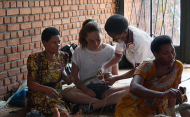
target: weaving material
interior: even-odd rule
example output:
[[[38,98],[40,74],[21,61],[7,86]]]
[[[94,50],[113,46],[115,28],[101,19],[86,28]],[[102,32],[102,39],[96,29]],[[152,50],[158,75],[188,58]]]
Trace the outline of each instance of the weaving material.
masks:
[[[10,101],[14,96],[14,95],[27,87],[27,80],[25,80],[25,82],[20,86],[19,87],[17,91],[10,97],[9,97],[7,101],[3,103],[0,103],[0,109],[1,109],[10,102]]]

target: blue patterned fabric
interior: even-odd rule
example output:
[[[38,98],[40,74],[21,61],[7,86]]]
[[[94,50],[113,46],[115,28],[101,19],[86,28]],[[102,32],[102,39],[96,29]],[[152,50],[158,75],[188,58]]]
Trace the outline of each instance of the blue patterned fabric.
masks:
[[[24,89],[14,95],[10,102],[12,105],[17,106],[25,106],[25,101],[26,91],[28,91],[28,89]]]
[[[45,117],[44,113],[41,112],[36,110],[31,110],[31,112],[28,112],[26,115],[26,117]]]

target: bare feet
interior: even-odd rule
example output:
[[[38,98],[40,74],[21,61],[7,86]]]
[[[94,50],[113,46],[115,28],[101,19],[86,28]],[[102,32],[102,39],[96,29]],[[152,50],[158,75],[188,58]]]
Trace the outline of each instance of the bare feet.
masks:
[[[56,107],[54,113],[53,117],[60,117],[60,113]]]
[[[60,113],[56,107],[54,113],[53,117],[81,117],[82,115],[82,110],[80,110],[79,113],[78,111],[76,115],[69,115],[63,111],[60,115]]]
[[[67,117],[82,117],[82,110],[80,110],[80,111],[75,114],[77,115],[70,115]]]
[[[55,108],[54,114],[53,117],[70,117],[70,115],[69,115],[64,111],[61,112],[61,114],[58,110],[58,108]]]
[[[76,113],[78,114],[75,115],[75,117],[82,117],[82,110],[78,110],[80,111]]]

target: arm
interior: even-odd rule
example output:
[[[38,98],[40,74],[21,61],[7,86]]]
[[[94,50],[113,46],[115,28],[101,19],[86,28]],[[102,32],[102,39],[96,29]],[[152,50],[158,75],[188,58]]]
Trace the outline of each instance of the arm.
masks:
[[[74,80],[75,85],[76,85],[81,82],[78,76],[79,70],[78,66],[73,62],[72,63],[71,75],[70,76],[75,79]],[[80,89],[86,94],[92,97],[96,97],[95,93],[90,89],[88,88],[83,84],[82,84],[78,86],[76,86]]]
[[[173,87],[174,89],[178,89],[179,83],[181,83],[181,79],[183,68],[183,66],[181,62],[181,66],[179,70],[177,80],[176,78],[176,83],[174,83]],[[168,102],[168,107],[170,108],[174,108],[175,107],[176,99],[176,98],[172,99],[169,99]],[[177,99],[181,99],[181,93],[179,94],[178,95]],[[176,117],[174,113],[172,116],[172,117]]]
[[[168,102],[168,107],[171,108],[175,107],[176,98],[172,99],[171,98]],[[174,84],[173,88],[176,89],[178,89],[178,85],[176,84]]]
[[[176,99],[177,98],[172,98],[174,99],[169,99],[168,102],[168,108],[174,108],[175,107]],[[178,84],[174,84],[173,88],[176,89],[178,88]],[[174,113],[172,116],[172,117],[176,117]]]
[[[64,66],[63,65],[63,69],[61,71],[61,76],[62,80],[64,80],[67,85],[71,85],[69,84],[73,83],[73,81],[72,77],[67,76],[65,69],[65,67],[68,65],[69,68],[67,69],[70,69],[70,66],[68,62],[69,58],[69,54],[64,52],[60,52],[63,54],[63,60],[61,61],[64,61],[66,66]]]
[[[73,83],[73,81],[72,77],[69,77],[67,76],[65,71],[63,70],[61,70],[61,74],[63,75],[61,75],[63,80],[65,81],[67,85],[71,85],[69,84]]]
[[[122,54],[119,54],[115,53],[115,56],[107,63],[103,66],[103,71],[118,63],[121,59],[122,58]]]
[[[27,78],[27,82],[28,88],[29,88],[37,92],[46,92],[47,87],[43,85],[41,85],[35,82],[35,78],[33,77],[29,77]]]
[[[104,79],[106,80],[104,82],[108,85],[112,85],[117,81],[123,79],[129,78],[133,77],[134,71],[135,73],[135,68],[133,68],[133,69],[121,75],[116,75],[112,77],[108,77]]]
[[[44,92],[49,96],[53,98],[57,98],[59,96],[58,92],[54,89],[50,87],[42,85],[39,84],[35,82],[35,78],[33,77],[28,77],[27,82],[28,88],[34,90],[32,91],[40,92]]]
[[[81,82],[80,81],[80,80],[78,76],[79,70],[78,66],[73,62],[72,63],[71,75],[70,75],[73,79],[74,77],[74,84],[76,85]],[[86,90],[87,87],[83,84],[79,85],[81,86],[77,86],[77,87],[83,91]]]
[[[132,81],[131,80],[130,88],[130,92],[135,95],[141,98],[157,98],[168,99],[172,99],[177,97],[178,95],[179,97],[180,91],[176,89],[174,89],[172,88],[164,92],[161,92],[153,90],[146,88],[143,86],[144,80],[144,78],[140,75],[135,75]]]
[[[135,68],[134,68],[129,71],[121,75],[116,76],[114,77],[115,81],[119,80],[133,77],[134,71],[135,73]]]
[[[130,92],[135,95],[141,98],[160,98],[161,96],[161,92],[148,89],[143,86],[142,86],[144,82],[144,78],[140,75],[135,75],[132,81],[131,80],[130,88]]]
[[[115,64],[112,68],[112,75],[118,75],[118,71],[119,67],[118,69],[118,64]]]

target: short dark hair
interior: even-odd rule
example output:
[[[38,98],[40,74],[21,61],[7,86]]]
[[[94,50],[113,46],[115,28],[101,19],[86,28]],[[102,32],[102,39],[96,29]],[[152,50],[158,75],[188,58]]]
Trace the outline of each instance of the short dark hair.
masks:
[[[114,15],[113,15],[108,18],[105,25],[105,29],[107,33],[114,33],[120,35],[126,30],[128,30],[128,23],[127,19],[123,16],[118,14]]]
[[[173,43],[171,38],[167,35],[162,35],[160,36],[159,36],[154,39],[153,40],[151,44],[151,48],[152,54],[154,52],[159,53],[160,49],[160,46],[171,43]]]
[[[48,42],[51,38],[51,37],[56,35],[60,35],[60,33],[56,28],[52,27],[47,27],[49,28],[44,29],[41,36],[41,40],[44,41]]]

